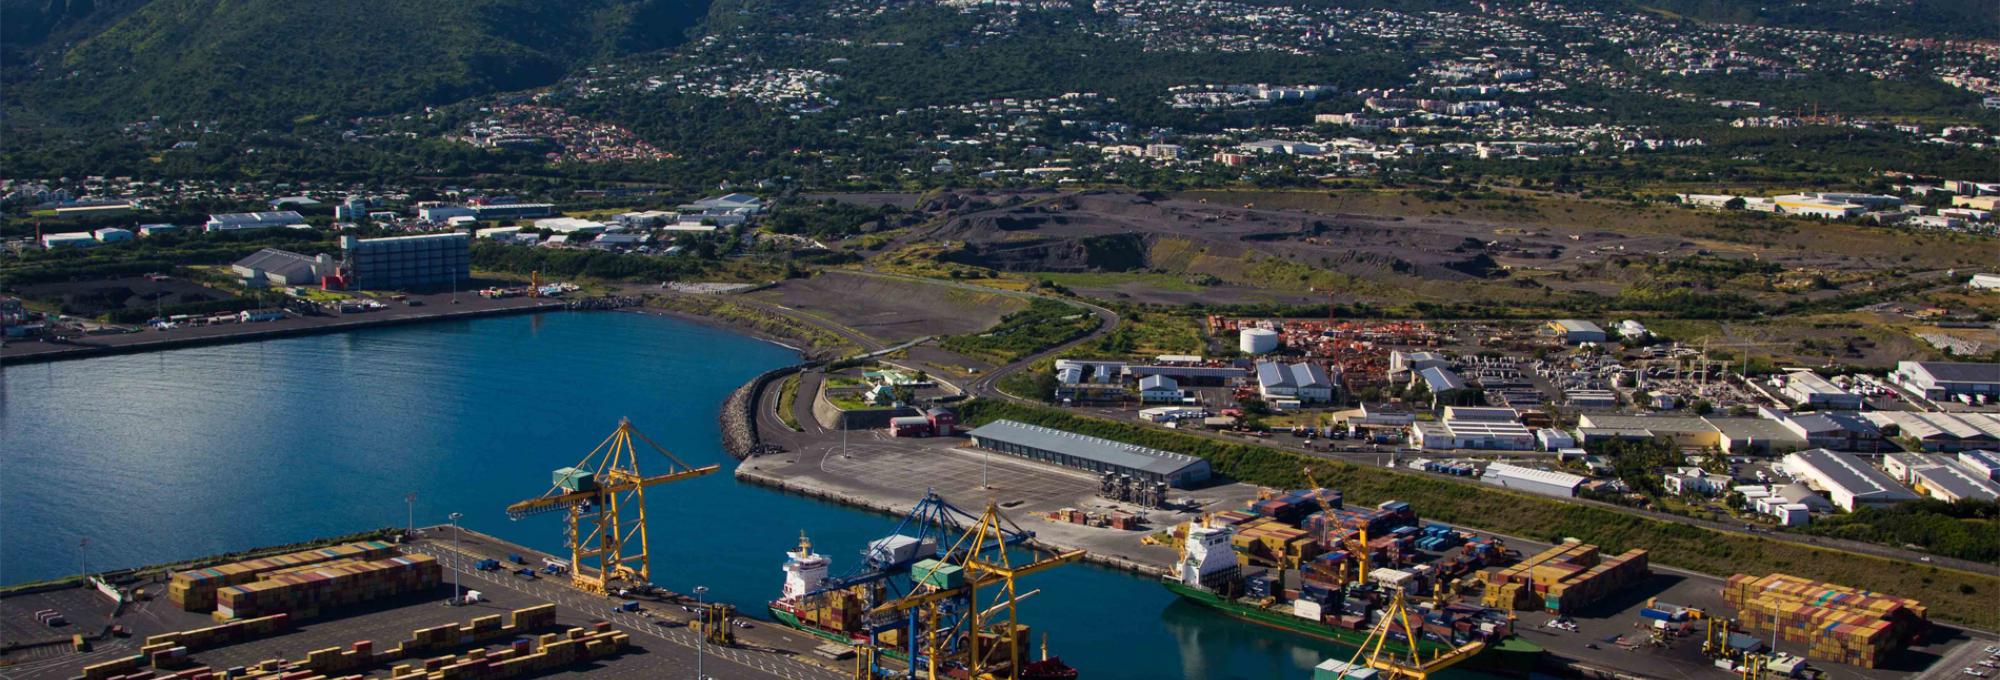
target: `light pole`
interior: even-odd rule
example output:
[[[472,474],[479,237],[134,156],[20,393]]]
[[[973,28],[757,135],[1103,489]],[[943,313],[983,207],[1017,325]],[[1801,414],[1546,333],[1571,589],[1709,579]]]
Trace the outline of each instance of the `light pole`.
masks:
[[[696,680],[704,680],[702,665],[703,647],[706,630],[707,611],[702,603],[702,596],[709,590],[704,586],[697,585],[693,590],[697,604],[696,611],[698,628],[696,642],[697,659]]]
[[[78,546],[79,571],[80,575],[87,578],[88,573],[86,555],[85,551],[89,543],[88,537],[80,539]]]
[[[407,535],[411,536],[415,536],[414,523],[414,503],[417,497],[417,493],[413,491],[406,495],[407,520],[408,524]]]
[[[453,549],[456,554],[454,559],[459,559],[464,556],[459,547],[460,541],[459,521],[463,513],[453,512],[448,515],[453,527]],[[454,597],[452,601],[453,606],[462,603],[461,587],[459,577],[459,570],[453,569]]]

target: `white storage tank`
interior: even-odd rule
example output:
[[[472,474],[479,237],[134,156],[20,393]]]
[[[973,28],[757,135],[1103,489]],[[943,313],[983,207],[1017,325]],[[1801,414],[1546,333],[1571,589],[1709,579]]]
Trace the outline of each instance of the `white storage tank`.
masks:
[[[1279,345],[1279,333],[1274,330],[1258,328],[1247,328],[1240,331],[1240,350],[1247,354],[1265,354],[1277,350]]]

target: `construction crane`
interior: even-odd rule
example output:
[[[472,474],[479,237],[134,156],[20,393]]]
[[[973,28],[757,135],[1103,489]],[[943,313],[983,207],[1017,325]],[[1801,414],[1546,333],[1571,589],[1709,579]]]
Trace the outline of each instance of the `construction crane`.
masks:
[[[1387,679],[1426,680],[1431,675],[1471,658],[1484,650],[1486,644],[1483,640],[1469,642],[1446,651],[1437,652],[1425,660],[1419,651],[1420,627],[1412,624],[1410,612],[1401,589],[1392,592],[1389,607],[1382,612],[1382,618],[1373,626],[1368,637],[1356,650],[1338,677],[1344,679],[1351,673],[1364,667],[1374,669]],[[1404,653],[1399,654],[1390,648],[1391,636],[1401,634]]]
[[[911,593],[876,607],[870,615],[903,615],[906,619],[907,677],[931,680],[948,677],[965,677],[974,680],[1020,680],[1029,661],[1015,604],[1034,593],[1018,593],[1016,579],[1080,559],[1084,550],[1057,552],[1037,551],[1027,563],[1017,565],[1007,546],[1008,535],[1026,533],[1003,516],[990,501],[980,517],[945,554],[949,560],[920,564],[911,572],[915,585]],[[1033,551],[1035,545],[1025,542],[1022,546]]]
[[[1357,570],[1351,579],[1347,573],[1348,563],[1342,563],[1340,578],[1341,582],[1357,582],[1367,579],[1370,568],[1367,529],[1364,525],[1357,528],[1358,540],[1344,537],[1343,546],[1350,552]],[[1334,509],[1322,494],[1323,488],[1318,484],[1311,468],[1307,467],[1302,470],[1316,499],[1330,524],[1334,518]],[[1335,528],[1327,525],[1323,530],[1331,531]]]
[[[648,487],[711,474],[721,469],[719,465],[691,467],[636,430],[628,419],[621,418],[617,429],[576,465],[555,470],[552,487],[544,495],[508,505],[505,513],[514,520],[555,511],[567,511],[566,542],[571,551],[570,569],[572,586],[589,593],[606,594],[615,586],[647,586],[651,583],[644,491]],[[649,477],[640,473],[634,438],[645,443],[671,461],[668,473]],[[626,551],[633,542],[637,547],[635,554]]]

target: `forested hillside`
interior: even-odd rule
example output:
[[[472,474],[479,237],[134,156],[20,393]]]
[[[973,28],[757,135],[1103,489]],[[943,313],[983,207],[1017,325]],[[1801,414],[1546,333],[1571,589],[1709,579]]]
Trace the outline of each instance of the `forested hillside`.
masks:
[[[275,127],[363,113],[398,111],[488,93],[544,85],[583,65],[618,54],[669,47],[681,43],[707,10],[707,0],[344,0],[337,2],[299,2],[287,0],[151,0],[140,5],[112,0],[5,0],[7,111],[31,124],[65,125],[140,119],[151,115]]]

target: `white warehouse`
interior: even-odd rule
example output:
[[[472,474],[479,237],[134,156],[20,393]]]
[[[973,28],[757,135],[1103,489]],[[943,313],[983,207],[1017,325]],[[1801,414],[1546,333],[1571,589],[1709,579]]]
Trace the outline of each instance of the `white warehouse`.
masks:
[[[1491,463],[1479,479],[1483,483],[1526,492],[1561,497],[1573,497],[1586,478],[1571,474],[1525,467],[1502,463]]]
[[[1826,493],[1835,505],[1851,512],[1859,508],[1889,506],[1920,499],[1915,493],[1903,487],[1894,479],[1854,454],[1821,449],[1814,449],[1786,455],[1780,465],[1794,478]]]

